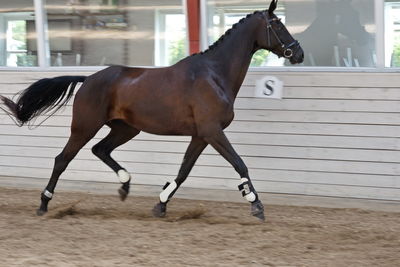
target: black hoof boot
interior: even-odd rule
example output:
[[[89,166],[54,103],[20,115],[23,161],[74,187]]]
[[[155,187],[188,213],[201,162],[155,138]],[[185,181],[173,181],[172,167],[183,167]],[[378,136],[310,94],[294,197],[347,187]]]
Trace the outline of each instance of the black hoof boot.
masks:
[[[121,201],[125,201],[129,193],[130,185],[130,180],[127,182],[122,184],[122,185],[118,190],[118,191],[120,198]]]
[[[43,194],[45,193],[42,193],[41,196],[41,203],[39,209],[37,209],[36,214],[39,216],[43,216],[46,212],[47,214],[48,208],[48,204],[51,199],[51,198],[48,197]]]
[[[162,218],[166,216],[166,210],[167,204],[165,203],[160,202],[154,206],[152,212],[155,217],[157,217]]]
[[[255,202],[251,203],[251,214],[259,219],[264,222],[265,221],[264,210],[263,204],[262,204],[260,200],[256,200]]]

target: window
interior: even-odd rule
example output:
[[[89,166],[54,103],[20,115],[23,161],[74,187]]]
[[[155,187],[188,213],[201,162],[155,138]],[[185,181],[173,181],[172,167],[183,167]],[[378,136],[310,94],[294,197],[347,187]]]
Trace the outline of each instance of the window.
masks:
[[[0,0],[0,66],[12,67],[35,66],[40,62],[42,68],[47,66],[43,57],[50,55],[50,66],[93,66],[119,64],[135,66],[165,66],[173,64],[188,55],[187,32],[183,0],[42,0]],[[331,67],[377,67],[377,61],[379,67],[400,67],[400,0],[280,0],[275,13],[284,20],[287,27],[294,37],[300,41],[305,53],[305,62],[300,66]],[[223,33],[244,16],[256,10],[266,10],[270,1],[260,0],[235,1],[229,0],[201,0],[206,10],[201,35],[209,45],[217,40]],[[37,40],[34,2],[43,2],[47,15],[48,40],[43,39]],[[294,66],[266,51],[258,51],[252,59],[251,66]],[[44,55],[38,60],[38,44]],[[384,38],[375,39],[376,33],[383,35],[384,24]],[[48,43],[51,51],[43,51]],[[38,13],[38,22],[45,24]]]
[[[116,64],[143,66],[166,65],[171,64],[183,56],[187,55],[185,48],[186,29],[181,0],[164,1],[160,0],[55,0],[47,1],[46,8],[47,13],[52,66],[92,66]],[[164,56],[160,59],[154,55],[157,47]],[[173,32],[173,34],[164,35],[164,31]]]
[[[155,66],[166,66],[171,65],[177,62],[188,55],[187,39],[186,28],[186,20],[185,16],[182,12],[182,10],[158,10],[157,13],[155,47],[156,45],[155,54]]]
[[[295,39],[299,40],[305,53],[304,66],[325,66],[348,67],[371,67],[376,66],[374,10],[374,0],[344,0],[338,1],[316,0],[303,1],[293,0],[281,0],[275,13],[284,20],[287,27]],[[231,1],[223,0],[208,1],[208,31],[210,44],[222,34],[224,29],[240,16],[258,10],[264,10],[268,8],[268,2],[256,0],[240,1],[235,1],[236,6],[232,7]],[[282,66],[288,63],[277,58],[270,53],[264,52],[261,56],[257,53],[252,63],[253,66]]]
[[[30,42],[37,42],[34,30],[33,32],[28,31],[28,26],[30,23],[34,23],[34,12],[32,0],[20,1],[0,1],[1,5],[0,16],[0,66],[7,66],[11,67],[24,66],[37,66],[37,57],[36,52],[29,49],[28,44]]]
[[[385,67],[400,67],[400,1],[386,1],[384,11],[385,9]]]

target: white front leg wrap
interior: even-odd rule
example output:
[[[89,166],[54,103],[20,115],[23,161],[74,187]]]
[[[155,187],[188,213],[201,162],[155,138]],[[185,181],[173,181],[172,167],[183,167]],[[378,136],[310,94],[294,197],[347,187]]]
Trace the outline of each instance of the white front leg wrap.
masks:
[[[53,195],[53,193],[52,193],[47,190],[46,189],[43,193],[47,198],[51,199]]]
[[[177,187],[177,185],[175,181],[172,181],[160,194],[160,201],[163,203],[167,202],[169,200],[170,196]]]
[[[127,170],[122,169],[120,170],[119,170],[117,174],[119,179],[121,183],[125,183],[129,181],[131,178],[130,174],[126,171]]]
[[[254,192],[251,191],[248,182],[249,182],[248,178],[241,178],[241,184],[239,185],[239,189],[242,193],[243,197],[248,201],[250,202],[254,202],[256,200],[256,196]]]

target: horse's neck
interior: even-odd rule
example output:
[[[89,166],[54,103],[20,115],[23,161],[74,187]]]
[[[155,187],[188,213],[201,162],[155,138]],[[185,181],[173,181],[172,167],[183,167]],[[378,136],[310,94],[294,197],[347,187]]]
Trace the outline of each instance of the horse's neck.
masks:
[[[255,40],[256,26],[249,21],[243,23],[243,25],[239,25],[236,29],[232,29],[231,33],[225,37],[223,41],[204,55],[213,62],[211,66],[216,73],[219,74],[221,80],[218,82],[224,87],[223,90],[228,90],[236,97],[245,77],[251,61],[251,59],[255,51],[254,48]]]

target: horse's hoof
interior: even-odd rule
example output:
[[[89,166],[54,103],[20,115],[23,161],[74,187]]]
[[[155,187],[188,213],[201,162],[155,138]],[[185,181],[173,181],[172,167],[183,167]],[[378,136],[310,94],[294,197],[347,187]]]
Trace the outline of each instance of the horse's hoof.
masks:
[[[251,208],[251,214],[259,219],[264,222],[265,221],[264,210],[263,204],[262,204],[260,200],[256,200],[258,201],[253,202]]]
[[[265,222],[265,219],[264,212],[261,212],[256,214],[251,214],[260,220],[261,222]]]
[[[166,216],[166,203],[161,203],[161,202],[157,204],[153,207],[152,212],[155,217],[162,218]]]
[[[119,188],[118,191],[120,198],[121,201],[125,201],[128,195],[128,192],[123,189],[124,188]]]
[[[38,208],[36,212],[37,216],[42,216],[47,213],[47,211],[39,209]]]

